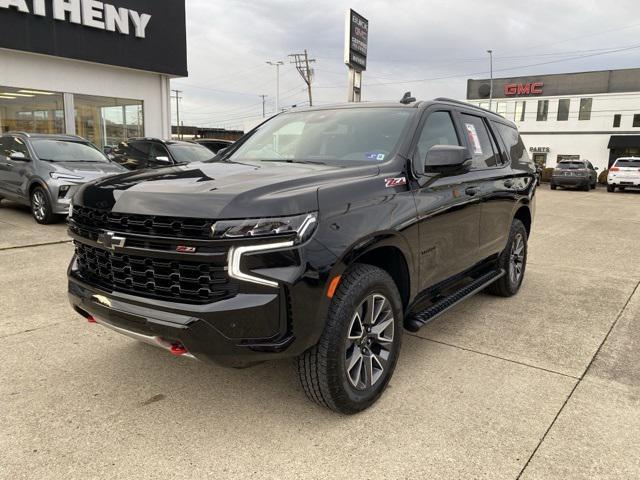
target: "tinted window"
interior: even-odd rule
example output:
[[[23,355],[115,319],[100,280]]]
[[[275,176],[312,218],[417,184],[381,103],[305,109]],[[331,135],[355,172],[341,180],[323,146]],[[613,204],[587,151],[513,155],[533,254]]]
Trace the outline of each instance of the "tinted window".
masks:
[[[417,153],[420,159],[424,162],[429,149],[436,145],[461,145],[456,132],[453,121],[449,112],[442,111],[431,113],[428,117],[423,127],[417,147]]]
[[[107,163],[108,161],[104,154],[90,144],[73,141],[46,139],[33,139],[32,145],[38,158],[42,160],[54,162],[94,162]]]
[[[174,160],[178,163],[188,163],[202,161],[206,161],[212,159],[214,156],[213,152],[199,144],[169,144],[168,148],[173,156]]]
[[[591,116],[592,107],[592,103],[593,99],[591,98],[582,98],[580,101],[579,120],[590,120]]]
[[[470,152],[473,156],[473,161],[472,168],[478,169],[497,166],[500,162],[499,157],[494,150],[490,136],[486,126],[482,118],[466,114],[462,114],[463,125],[467,139],[468,147]]]
[[[640,159],[620,159],[616,162],[615,166],[617,167],[630,168],[640,168]]]
[[[583,169],[585,168],[585,164],[581,162],[562,162],[557,164],[556,168],[559,169]]]
[[[567,121],[569,117],[570,103],[570,99],[560,99],[559,102],[558,107],[557,120],[560,121]]]
[[[133,141],[129,142],[123,142],[118,146],[117,153],[122,154],[126,156],[130,156],[137,159],[148,159],[150,154],[151,142],[145,141]]]
[[[538,103],[537,116],[536,120],[539,121],[547,121],[548,115],[549,101],[547,100],[539,100]]]
[[[167,150],[163,145],[155,143],[151,145],[150,150],[150,159],[154,160],[155,158],[160,157],[165,157],[169,158],[169,154]]]
[[[500,123],[492,122],[494,129],[501,138],[509,152],[509,156],[513,162],[524,163],[529,163],[529,158],[528,153],[522,140],[517,130],[510,126]]]
[[[613,127],[616,128],[620,127],[621,123],[621,114],[617,114],[615,115],[614,116]]]

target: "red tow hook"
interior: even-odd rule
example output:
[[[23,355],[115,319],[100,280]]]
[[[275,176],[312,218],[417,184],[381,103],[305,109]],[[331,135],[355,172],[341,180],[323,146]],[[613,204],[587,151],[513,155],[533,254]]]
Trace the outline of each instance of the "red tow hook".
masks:
[[[172,343],[169,349],[169,351],[172,355],[179,356],[183,355],[189,352],[187,350],[181,343]]]
[[[86,318],[89,324],[90,323],[97,323],[97,322],[93,316],[91,315],[87,315]]]

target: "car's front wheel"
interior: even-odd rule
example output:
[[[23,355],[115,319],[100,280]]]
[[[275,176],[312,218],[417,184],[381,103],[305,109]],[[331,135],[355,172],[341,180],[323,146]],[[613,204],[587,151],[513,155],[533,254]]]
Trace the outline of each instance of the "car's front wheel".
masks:
[[[31,194],[31,208],[34,219],[41,224],[48,224],[52,223],[57,219],[53,213],[51,203],[47,194],[42,187],[36,187]]]
[[[377,400],[386,388],[394,370],[401,346],[403,311],[401,299],[394,281],[385,271],[370,265],[356,264],[342,277],[331,303],[324,331],[318,343],[298,358],[298,371],[300,380],[307,397],[318,404],[341,413],[354,414],[367,408]]]

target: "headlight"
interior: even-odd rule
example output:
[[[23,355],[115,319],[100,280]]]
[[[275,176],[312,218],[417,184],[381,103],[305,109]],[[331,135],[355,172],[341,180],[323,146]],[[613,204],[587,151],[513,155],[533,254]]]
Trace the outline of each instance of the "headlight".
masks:
[[[82,180],[84,177],[71,174],[61,173],[55,172],[51,172],[50,175],[52,179],[59,180]]]
[[[212,227],[212,238],[219,239],[249,238],[272,237],[285,237],[295,235],[295,243],[302,243],[311,236],[315,229],[317,224],[317,213],[310,213],[295,216],[253,219],[222,221],[216,222]]]

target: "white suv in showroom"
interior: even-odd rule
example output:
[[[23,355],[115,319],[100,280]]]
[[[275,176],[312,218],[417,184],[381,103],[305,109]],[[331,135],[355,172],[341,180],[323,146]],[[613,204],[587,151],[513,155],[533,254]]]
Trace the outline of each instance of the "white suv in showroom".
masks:
[[[607,192],[615,192],[616,188],[623,191],[627,188],[640,188],[640,157],[623,157],[618,159],[609,170],[607,180]]]

